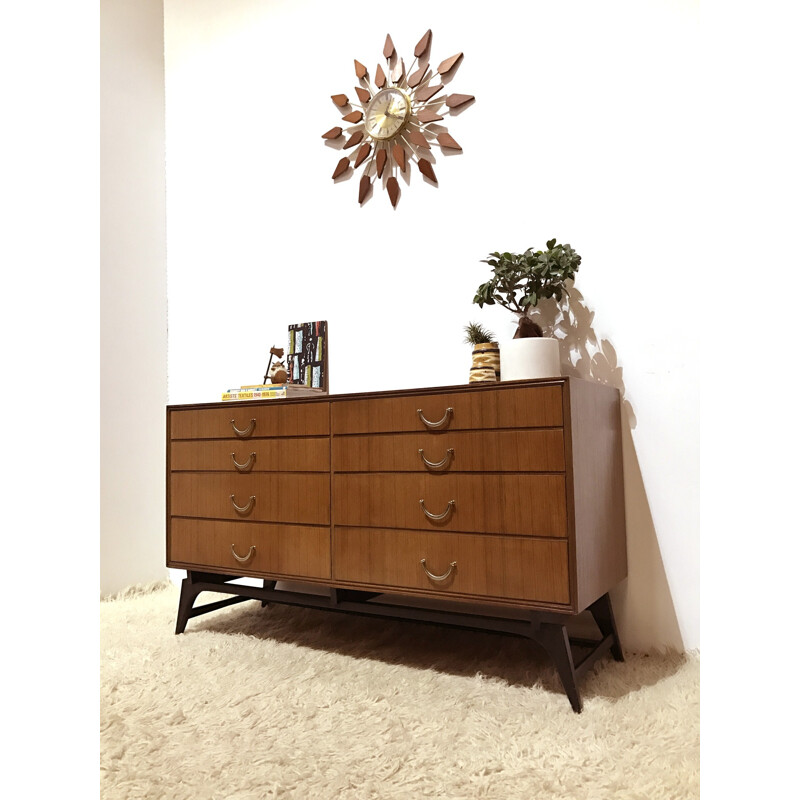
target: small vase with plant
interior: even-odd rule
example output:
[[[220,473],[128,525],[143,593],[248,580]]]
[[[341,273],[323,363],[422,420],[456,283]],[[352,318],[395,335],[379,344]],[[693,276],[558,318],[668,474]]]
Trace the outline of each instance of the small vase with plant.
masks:
[[[507,380],[559,376],[558,340],[543,336],[542,328],[533,318],[534,311],[541,300],[553,298],[558,302],[567,293],[566,282],[574,279],[582,259],[569,244],[557,244],[555,237],[546,243],[546,250],[533,251],[532,247],[520,254],[495,252],[481,261],[492,266],[492,278],[479,286],[473,301],[480,306],[498,304],[518,315],[518,325],[512,341],[504,344],[500,347],[503,378]]]
[[[473,344],[472,359],[469,381],[470,383],[500,380],[500,364],[499,345],[494,339],[494,334],[478,323],[471,322],[464,327],[465,335],[465,343]]]

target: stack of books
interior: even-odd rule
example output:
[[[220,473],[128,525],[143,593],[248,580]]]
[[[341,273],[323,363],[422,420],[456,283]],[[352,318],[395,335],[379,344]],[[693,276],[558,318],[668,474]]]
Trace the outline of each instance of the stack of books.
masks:
[[[232,401],[255,400],[318,396],[326,394],[322,389],[314,388],[303,385],[289,384],[272,384],[244,385],[237,389],[228,390],[222,393],[222,401]]]

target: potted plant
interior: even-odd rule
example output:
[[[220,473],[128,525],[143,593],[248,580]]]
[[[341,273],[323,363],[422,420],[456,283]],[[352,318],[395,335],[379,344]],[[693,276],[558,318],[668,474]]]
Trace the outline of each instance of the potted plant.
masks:
[[[499,345],[494,339],[494,335],[478,323],[471,322],[464,327],[465,335],[465,342],[473,345],[472,356],[472,363],[469,380],[470,383],[500,380],[500,364]]]
[[[552,298],[559,302],[567,291],[565,283],[573,279],[582,259],[569,244],[557,244],[554,238],[546,243],[546,250],[535,251],[531,248],[519,254],[494,252],[481,261],[492,266],[492,278],[480,285],[473,300],[479,306],[499,304],[518,315],[518,325],[512,341],[503,343],[500,349],[503,380],[560,376],[557,339],[543,336],[543,331],[533,318],[533,312],[540,300]]]

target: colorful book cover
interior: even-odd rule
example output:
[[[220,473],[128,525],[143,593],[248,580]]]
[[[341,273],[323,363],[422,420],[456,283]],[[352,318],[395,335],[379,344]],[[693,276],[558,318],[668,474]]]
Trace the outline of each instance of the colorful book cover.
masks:
[[[234,392],[226,392],[222,394],[222,400],[241,400],[254,399],[254,392],[232,391]]]
[[[288,338],[287,369],[291,384],[327,390],[327,355],[328,337],[327,320],[289,325]]]

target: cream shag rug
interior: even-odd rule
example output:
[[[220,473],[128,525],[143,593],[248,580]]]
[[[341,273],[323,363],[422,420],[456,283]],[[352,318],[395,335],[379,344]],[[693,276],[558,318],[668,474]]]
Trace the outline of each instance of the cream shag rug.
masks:
[[[101,798],[168,798],[172,800],[389,800],[411,798],[526,800],[628,800],[676,800],[699,797],[699,659],[690,655],[627,655],[625,664],[602,658],[581,683],[585,711],[574,715],[553,668],[533,644],[517,638],[274,605],[262,609],[259,601],[250,601],[190,620],[185,635],[173,635],[179,590],[167,583],[127,592],[101,604]],[[220,595],[202,594],[199,603],[221,599]]]

